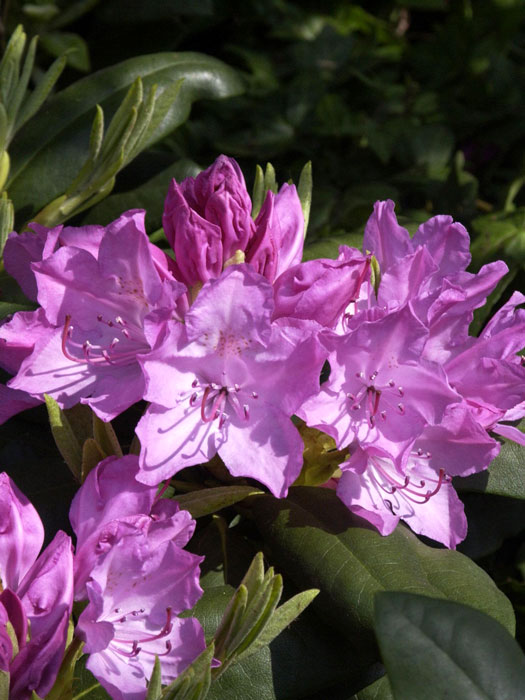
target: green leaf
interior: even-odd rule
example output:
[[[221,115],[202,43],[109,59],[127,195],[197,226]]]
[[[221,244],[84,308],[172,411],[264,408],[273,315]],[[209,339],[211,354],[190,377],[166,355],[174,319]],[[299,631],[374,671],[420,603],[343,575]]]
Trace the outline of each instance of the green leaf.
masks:
[[[148,689],[146,697],[146,700],[159,700],[162,692],[161,681],[161,665],[158,656],[155,656],[155,661],[152,674],[148,685]]]
[[[122,457],[123,453],[119,441],[113,428],[110,422],[103,422],[93,411],[93,436],[99,447],[106,456],[113,456]]]
[[[73,695],[72,700],[110,700],[110,697],[103,687],[99,683],[95,677],[85,668],[85,664],[89,657],[88,655],[83,655],[75,667],[75,674],[73,684]]]
[[[7,198],[7,193],[3,192],[0,201],[0,257],[1,257],[8,235],[13,231],[14,219],[14,209],[11,200]],[[4,302],[0,302],[0,307],[6,303]],[[0,312],[0,318],[5,316]]]
[[[41,36],[41,45],[52,55],[56,57],[66,54],[66,62],[73,68],[82,72],[88,72],[90,68],[89,48],[84,39],[77,34],[68,32],[60,32],[49,32]]]
[[[0,700],[9,700],[9,695],[10,675],[7,671],[0,671]]]
[[[84,161],[88,153],[89,135],[95,107],[99,103],[107,116],[114,112],[137,77],[141,76],[146,93],[156,83],[158,99],[180,79],[184,78],[178,97],[155,132],[148,137],[149,144],[159,140],[185,121],[195,100],[226,97],[240,93],[242,86],[238,74],[219,60],[196,53],[180,53],[154,54],[132,58],[114,66],[102,70],[78,81],[53,97],[42,112],[20,131],[11,153],[12,163],[9,191],[17,211],[22,209],[24,218],[29,219],[37,211],[65,191],[76,175],[78,164]]]
[[[510,497],[520,499],[525,499],[525,480],[523,474],[523,466],[525,462],[525,447],[511,441],[505,441],[502,445],[499,454],[491,463],[488,469],[464,478],[457,478],[453,480],[459,491],[469,491]],[[525,432],[525,422],[522,422],[521,430]]]
[[[178,502],[181,508],[190,512],[193,518],[197,518],[214,513],[224,508],[241,501],[250,496],[263,493],[262,491],[249,486],[238,485],[221,487],[208,488],[174,496],[173,498]]]
[[[264,173],[260,165],[256,165],[256,170],[252,195],[252,217],[255,219],[259,213],[263,203],[266,192],[264,185]]]
[[[93,223],[106,225],[118,217],[122,212],[132,208],[142,208],[146,210],[146,230],[153,231],[160,228],[162,224],[162,216],[165,199],[171,179],[175,178],[178,182],[190,176],[195,177],[201,170],[200,166],[188,159],[181,159],[164,169],[142,185],[132,190],[108,196],[105,200],[90,209],[83,219],[82,224]]]
[[[386,675],[380,678],[354,695],[350,700],[394,700],[388,678]]]
[[[319,593],[319,589],[311,589],[300,593],[294,596],[278,608],[273,614],[257,639],[243,652],[239,654],[237,660],[246,658],[270,643],[303,612]]]
[[[313,181],[312,180],[312,165],[311,161],[308,161],[303,168],[301,172],[299,182],[297,188],[298,195],[301,203],[304,221],[304,236],[306,236],[308,227],[311,206]]]
[[[397,593],[379,593],[376,599],[376,632],[381,652],[395,698],[401,700],[441,700],[446,697],[468,700],[502,700],[522,697],[525,686],[525,658],[517,643],[501,625],[490,617],[467,606],[417,595]]]
[[[93,438],[89,438],[84,441],[82,448],[81,480],[82,484],[83,483],[92,469],[96,467],[99,462],[103,460],[106,456],[101,450],[97,442]]]
[[[62,72],[66,64],[66,56],[61,56],[54,61],[33,91],[26,99],[23,103],[17,119],[17,130],[21,128],[40,108],[50,93]]]
[[[161,700],[203,700],[207,695],[211,681],[211,664],[214,654],[214,646],[212,643],[199,655],[196,660],[181,673],[173,683],[166,687],[161,696]]]
[[[312,605],[344,635],[361,648],[373,647],[373,598],[376,592],[387,590],[404,590],[465,603],[491,615],[513,633],[515,624],[512,606],[486,573],[470,560],[457,552],[432,548],[423,544],[402,524],[389,537],[383,537],[366,522],[351,514],[332,490],[309,487],[293,487],[286,500],[275,499],[270,496],[256,496],[250,502],[252,515],[271,552],[272,560],[286,578],[291,578],[300,588],[315,587],[322,591]]]
[[[66,415],[55,400],[51,396],[44,394],[51,430],[56,444],[59,451],[67,465],[75,477],[80,481],[81,477],[82,461],[82,450],[81,445]]]

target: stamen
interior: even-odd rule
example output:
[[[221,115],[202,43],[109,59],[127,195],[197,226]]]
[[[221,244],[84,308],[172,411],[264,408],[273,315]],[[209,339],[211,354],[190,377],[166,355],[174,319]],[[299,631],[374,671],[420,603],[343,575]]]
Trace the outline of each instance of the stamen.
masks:
[[[404,391],[403,387],[399,386],[398,389],[398,391],[401,397],[405,396],[404,395]]]
[[[143,638],[138,640],[138,643],[143,643],[156,640],[166,636],[170,634],[172,630],[173,626],[172,619],[172,611],[171,607],[166,608],[167,617],[166,622],[164,626],[157,635],[152,636]]]
[[[252,393],[252,397],[255,399],[259,398],[258,397],[258,396],[257,392],[253,391]]]
[[[249,410],[249,406],[246,404],[244,404],[243,407],[244,415],[246,420],[249,420],[250,414]]]
[[[402,415],[405,413],[405,409],[403,404],[402,403],[398,403],[397,406],[399,410]]]
[[[134,640],[132,644],[132,648],[131,652],[126,652],[119,649],[119,654],[120,654],[128,658],[133,658],[137,656],[142,649],[138,646],[138,641]],[[119,640],[114,638],[113,642],[114,641],[124,643],[130,643],[123,640]]]
[[[395,381],[392,379],[391,378],[388,382],[388,386],[392,388],[395,386]]]

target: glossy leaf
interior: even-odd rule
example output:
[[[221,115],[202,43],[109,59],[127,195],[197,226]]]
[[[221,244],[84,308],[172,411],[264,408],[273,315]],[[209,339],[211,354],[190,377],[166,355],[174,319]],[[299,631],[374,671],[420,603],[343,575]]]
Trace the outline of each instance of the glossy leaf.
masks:
[[[190,512],[193,518],[198,518],[218,511],[235,503],[239,502],[252,495],[257,495],[263,493],[261,490],[246,486],[238,485],[240,486],[231,486],[208,488],[174,496],[174,500],[178,502],[181,508]]]
[[[525,657],[517,643],[502,626],[492,618],[470,607],[451,602],[405,593],[379,593],[376,599],[375,612],[377,638],[394,696],[398,700],[441,700],[445,697],[458,698],[462,700],[513,700],[522,696],[525,685]]]
[[[410,591],[469,604],[491,615],[513,633],[515,623],[512,607],[487,574],[466,557],[458,552],[432,548],[425,545],[404,526],[399,526],[389,537],[383,537],[366,523],[349,512],[332,490],[308,487],[291,488],[287,500],[280,500],[267,496],[255,497],[250,503],[253,517],[270,550],[273,562],[286,578],[291,577],[299,587],[316,587],[322,591],[312,605],[343,634],[362,648],[373,641],[373,597],[378,591],[391,590]]]
[[[83,220],[83,224],[90,223],[106,225],[117,218],[124,211],[134,208],[142,208],[146,210],[146,230],[153,231],[160,228],[162,224],[162,216],[164,203],[171,179],[175,178],[178,182],[190,176],[194,177],[202,170],[196,163],[188,159],[181,159],[164,169],[142,185],[122,193],[112,194],[95,206],[91,208]]]
[[[319,593],[319,589],[311,589],[298,594],[287,601],[274,612],[269,621],[262,632],[254,642],[243,652],[239,655],[238,659],[246,658],[260,649],[269,644],[287,627],[305,610]]]
[[[524,475],[525,453],[525,447],[514,442],[506,440],[502,446],[499,454],[491,463],[488,469],[465,478],[458,478],[455,483],[460,491],[469,491],[510,497],[520,499],[525,499],[525,480]],[[525,429],[524,422],[521,430]]]
[[[216,59],[196,53],[163,53],[132,58],[114,66],[102,70],[78,81],[53,97],[45,109],[20,132],[12,152],[12,165],[9,191],[17,210],[22,209],[27,220],[38,210],[67,189],[77,172],[78,164],[85,160],[88,150],[90,128],[96,104],[100,104],[108,116],[115,110],[134,81],[140,76],[147,92],[155,83],[159,99],[177,80],[185,79],[178,97],[153,133],[148,136],[147,145],[154,143],[185,121],[189,114],[192,102],[198,99],[227,97],[240,92],[243,87],[235,71]]]

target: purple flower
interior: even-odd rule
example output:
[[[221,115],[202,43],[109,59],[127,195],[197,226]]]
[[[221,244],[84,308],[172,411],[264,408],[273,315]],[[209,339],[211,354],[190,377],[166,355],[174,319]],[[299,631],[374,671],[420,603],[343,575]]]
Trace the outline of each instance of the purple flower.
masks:
[[[80,401],[89,404],[103,420],[109,420],[143,397],[144,387],[142,373],[136,358],[138,353],[148,353],[165,321],[177,314],[177,300],[185,288],[172,279],[159,263],[145,232],[143,223],[144,213],[137,210],[126,213],[106,228],[96,251],[70,245],[65,245],[41,261],[32,265],[38,288],[38,300],[42,308],[21,318],[17,313],[13,320],[0,328],[0,338],[5,338],[7,347],[16,342],[28,347],[33,343],[32,351],[21,363],[16,376],[8,383],[11,388],[24,391],[41,400],[44,393],[51,395],[64,408],[69,408]],[[149,328],[146,336],[145,325],[149,322]]]
[[[466,536],[467,525],[463,507],[451,483],[451,476],[464,476],[485,469],[499,451],[499,445],[475,422],[466,406],[458,404],[447,409],[440,426],[427,426],[414,443],[401,472],[386,452],[377,448],[362,449],[357,447],[348,461],[341,465],[342,474],[337,486],[337,494],[352,511],[369,521],[384,535],[390,534],[401,519],[415,531],[453,548]]]
[[[344,448],[355,440],[362,448],[375,447],[382,449],[395,461],[403,460],[416,439],[427,425],[438,425],[448,404],[461,402],[461,397],[449,387],[441,367],[420,359],[429,332],[412,312],[408,305],[401,309],[382,316],[375,320],[364,321],[353,331],[341,337],[328,332],[322,335],[322,341],[329,352],[328,360],[331,368],[329,380],[322,385],[320,393],[307,401],[298,413],[308,424],[324,431],[334,438],[339,448]]]
[[[444,366],[450,381],[467,402],[480,425],[520,444],[525,444],[525,435],[516,428],[501,422],[519,420],[525,416],[525,365],[522,357],[517,355],[525,346],[525,309],[517,308],[525,302],[525,296],[516,291],[510,299],[494,316],[481,333],[479,338],[470,338],[461,345],[456,346],[450,358]]]
[[[363,250],[374,254],[379,263],[382,273],[406,257],[416,252],[420,246],[426,250],[439,272],[440,277],[452,275],[466,269],[471,259],[469,251],[469,236],[465,228],[459,223],[453,221],[452,217],[443,215],[435,216],[420,226],[411,240],[407,230],[398,224],[394,211],[395,204],[390,200],[375,202],[374,211],[366,225],[363,244]]]
[[[173,180],[166,198],[163,219],[163,224],[166,235],[175,253],[176,261],[174,271],[175,276],[189,287],[201,284],[220,275],[226,264],[233,259],[237,251],[241,251],[256,270],[272,281],[285,269],[299,262],[302,254],[304,221],[299,199],[294,185],[284,185],[277,195],[269,192],[257,219],[253,221],[251,215],[252,206],[241,170],[235,160],[221,155],[214,164],[194,178],[190,177],[179,183]]]
[[[32,263],[40,261],[48,257],[60,247],[66,245],[79,247],[89,252],[96,257],[105,228],[101,226],[68,227],[58,226],[51,229],[34,222],[29,225],[30,230],[21,234],[11,233],[7,241],[4,250],[4,262],[6,271],[18,282],[24,293],[29,299],[36,301],[38,292],[34,273],[31,267]]]
[[[75,599],[85,599],[87,594],[85,585],[95,567],[109,551],[123,536],[144,533],[150,543],[160,543],[171,540],[179,547],[184,547],[192,535],[196,524],[187,511],[180,511],[178,504],[171,500],[158,498],[157,486],[148,486],[137,481],[136,477],[139,471],[138,458],[132,454],[121,458],[109,457],[98,464],[89,474],[73,500],[70,511],[70,519],[77,538],[75,561]]]
[[[369,257],[364,257],[357,250],[342,246],[337,260],[325,259],[313,260],[295,265],[282,273],[274,283],[275,307],[273,319],[284,317],[314,320],[326,327],[333,328],[340,322],[345,311],[350,304],[356,302],[360,295],[362,284],[369,279],[370,264]]]
[[[0,664],[3,670],[10,670],[10,697],[26,700],[30,697],[33,690],[42,698],[51,690],[63,658],[72,603],[73,589],[73,557],[71,539],[64,533],[59,531],[48,547],[38,556],[43,539],[43,527],[35,509],[3,472],[0,476],[0,528],[3,536],[0,540],[0,573],[3,590],[0,600]],[[13,656],[13,647],[7,644],[5,626],[8,622],[12,625],[18,644],[18,652]]]
[[[118,700],[143,700],[146,694],[146,682],[151,676],[156,655],[160,658],[163,684],[169,683],[204,650],[205,644],[203,630],[195,618],[179,619],[176,614],[192,607],[203,593],[199,585],[199,557],[181,549],[173,541],[153,542],[141,531],[118,539],[94,569],[86,585],[89,601],[78,622],[77,633],[85,642],[84,651],[90,655],[86,665],[112,697]]]
[[[302,441],[290,418],[304,400],[318,391],[320,370],[326,354],[319,346],[314,333],[303,324],[296,328],[270,322],[274,308],[271,284],[247,265],[229,267],[218,279],[205,284],[186,316],[184,325],[172,324],[162,344],[143,361],[147,384],[146,398],[153,402],[136,429],[142,444],[140,482],[156,484],[184,467],[208,461],[217,451],[233,475],[252,477],[262,482],[277,496],[283,496],[300,471],[302,463]]]

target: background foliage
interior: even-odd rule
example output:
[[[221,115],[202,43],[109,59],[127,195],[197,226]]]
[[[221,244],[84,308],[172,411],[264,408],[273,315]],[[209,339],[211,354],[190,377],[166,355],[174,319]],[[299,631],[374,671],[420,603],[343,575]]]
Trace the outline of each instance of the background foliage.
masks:
[[[158,231],[169,178],[195,174],[224,152],[238,159],[251,185],[256,164],[274,163],[279,181],[298,177],[304,162],[313,162],[314,188],[306,257],[335,256],[340,242],[358,246],[375,199],[393,197],[401,222],[411,230],[431,215],[447,212],[466,225],[473,239],[473,270],[496,257],[506,260],[511,273],[475,318],[472,331],[479,332],[488,316],[515,289],[525,289],[525,14],[521,1],[378,0],[374,2],[263,0],[134,0],[20,1],[4,1],[0,39],[4,44],[20,22],[29,36],[41,36],[32,79],[36,84],[57,56],[67,52],[67,65],[47,106],[21,129],[10,148],[11,170],[7,190],[14,203],[18,230],[45,205],[65,191],[89,153],[89,132],[97,103],[103,107],[107,125],[137,75],[161,92],[183,76],[181,101],[154,127],[140,154],[117,175],[112,193],[68,222],[107,224],[127,208],[146,207],[148,231]],[[408,669],[399,666],[399,644],[420,652],[419,665],[449,679],[450,696],[465,697],[458,668],[463,648],[446,649],[438,664],[433,656],[436,630],[424,625],[425,614],[442,618],[444,628],[460,624],[495,643],[477,651],[478,666],[465,671],[486,697],[515,697],[524,673],[523,656],[512,640],[515,613],[517,642],[525,644],[525,501],[523,449],[506,444],[488,474],[459,482],[469,521],[469,535],[456,554],[425,545],[402,527],[385,540],[351,517],[331,492],[300,487],[284,502],[261,495],[201,518],[192,549],[206,555],[203,583],[206,592],[196,611],[210,636],[255,552],[260,548],[284,578],[286,598],[308,586],[322,589],[314,604],[272,644],[234,665],[213,685],[208,697],[268,700],[358,700],[420,697],[417,684],[407,690]],[[59,526],[68,530],[67,511],[76,485],[52,442],[44,409],[35,409],[10,420],[0,431],[0,461],[42,513],[50,536]],[[130,445],[140,406],[114,422],[122,445]],[[4,276],[1,281],[3,315],[25,301]],[[184,477],[200,484],[222,485],[222,475],[194,468]],[[491,666],[497,648],[504,659],[488,688],[482,666]],[[86,670],[79,673],[78,693],[94,682]],[[507,630],[488,618],[460,604],[470,605],[498,620]],[[428,692],[433,673],[416,681]],[[381,679],[385,664],[392,685]],[[199,52],[199,56],[177,55],[168,52]],[[88,697],[106,697],[96,688]],[[497,684],[505,676],[509,687]]]

